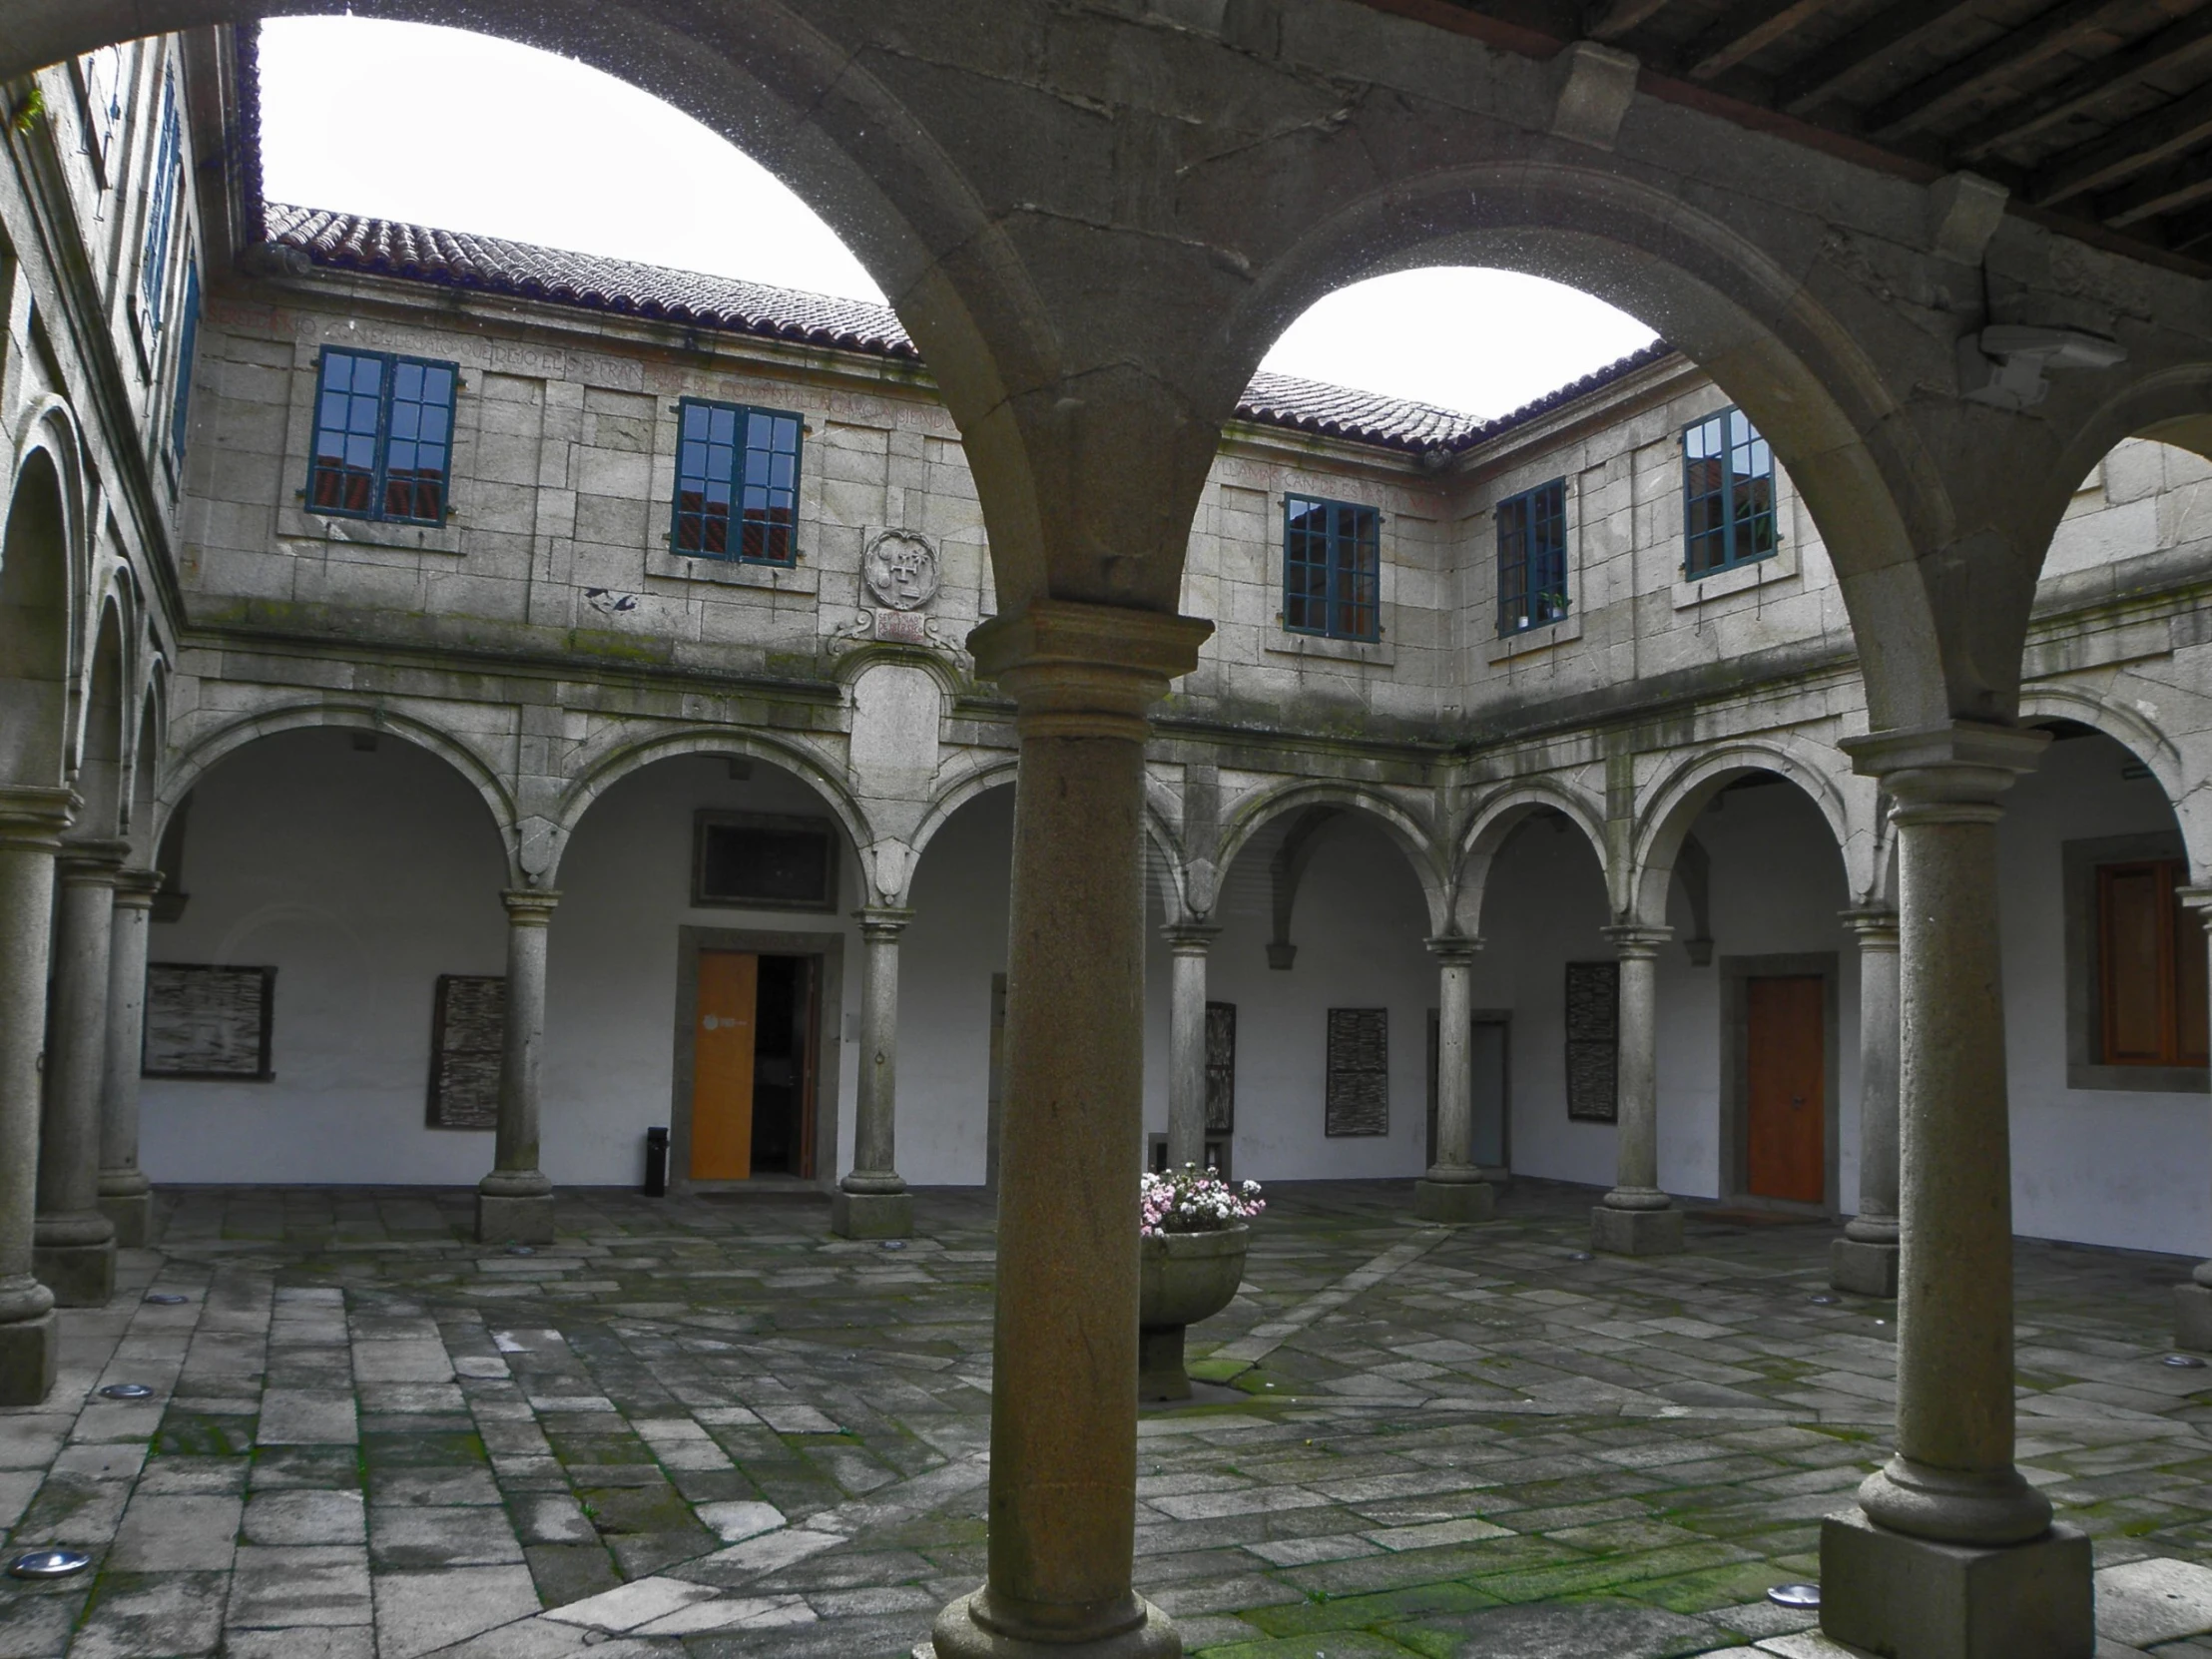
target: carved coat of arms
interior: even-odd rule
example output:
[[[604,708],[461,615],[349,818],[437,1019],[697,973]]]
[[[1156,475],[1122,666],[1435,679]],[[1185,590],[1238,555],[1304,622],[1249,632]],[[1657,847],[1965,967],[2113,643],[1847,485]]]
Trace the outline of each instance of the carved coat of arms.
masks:
[[[881,605],[894,611],[907,612],[922,609],[936,595],[940,582],[940,563],[934,547],[920,534],[895,528],[879,532],[867,545],[862,556],[862,578],[867,591]]]

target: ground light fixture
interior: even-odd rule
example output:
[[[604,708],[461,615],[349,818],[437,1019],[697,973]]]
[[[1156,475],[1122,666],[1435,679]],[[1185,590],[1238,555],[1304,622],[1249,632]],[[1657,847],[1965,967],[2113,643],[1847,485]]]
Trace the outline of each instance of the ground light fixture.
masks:
[[[1767,1598],[1772,1604],[1787,1608],[1812,1610],[1821,1607],[1821,1591],[1819,1585],[1799,1582],[1774,1586],[1767,1591]]]
[[[532,1246],[516,1243],[506,1246],[506,1253],[511,1256],[522,1257],[532,1257],[536,1252]]]
[[[175,1293],[157,1292],[148,1294],[144,1299],[146,1303],[159,1306],[174,1306],[183,1305],[189,1300],[185,1295]]]
[[[907,1247],[904,1240],[884,1240],[879,1243],[879,1250],[893,1252],[902,1251]]]
[[[1841,1305],[1843,1298],[1831,1293],[1819,1293],[1813,1295],[1808,1299],[1811,1304],[1824,1307]]]
[[[152,1386],[138,1382],[118,1382],[101,1387],[98,1391],[102,1397],[117,1400],[140,1400],[152,1397],[156,1391]]]
[[[69,1549],[54,1548],[27,1552],[14,1558],[6,1569],[11,1577],[34,1580],[66,1577],[86,1569],[92,1562],[89,1554]]]
[[[2204,1369],[2206,1364],[2203,1359],[2192,1356],[2175,1353],[2163,1356],[2159,1363],[2172,1369]]]

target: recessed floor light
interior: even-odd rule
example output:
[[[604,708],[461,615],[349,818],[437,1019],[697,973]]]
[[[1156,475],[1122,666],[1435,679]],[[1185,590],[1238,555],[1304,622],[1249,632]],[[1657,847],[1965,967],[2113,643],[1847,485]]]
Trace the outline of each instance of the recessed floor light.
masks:
[[[524,1257],[533,1257],[536,1253],[535,1248],[522,1244],[510,1244],[506,1249],[506,1253],[511,1256]]]
[[[2160,1364],[2175,1369],[2204,1369],[2207,1362],[2197,1357],[2179,1354],[2169,1354],[2161,1358]]]
[[[175,1293],[157,1292],[148,1294],[144,1299],[146,1303],[161,1306],[174,1306],[183,1305],[189,1300],[186,1296]]]
[[[1818,1585],[1807,1583],[1790,1583],[1769,1588],[1766,1598],[1775,1605],[1796,1609],[1818,1609],[1821,1605],[1821,1591]]]
[[[101,1387],[98,1391],[102,1397],[119,1400],[138,1400],[152,1397],[155,1391],[150,1385],[137,1382],[120,1382]]]
[[[1809,1299],[1810,1303],[1817,1306],[1836,1306],[1841,1304],[1843,1299],[1839,1296],[1828,1293],[1813,1294]]]
[[[905,1241],[892,1239],[881,1241],[878,1248],[883,1251],[903,1251],[906,1247]]]
[[[7,1569],[10,1576],[27,1579],[59,1578],[79,1572],[90,1566],[91,1557],[83,1552],[65,1549],[49,1549],[30,1552],[14,1558]]]

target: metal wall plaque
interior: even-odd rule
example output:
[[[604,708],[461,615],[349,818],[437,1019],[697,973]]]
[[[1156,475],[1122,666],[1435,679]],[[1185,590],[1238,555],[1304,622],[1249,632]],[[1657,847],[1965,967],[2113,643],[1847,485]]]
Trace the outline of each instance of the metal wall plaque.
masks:
[[[1328,1010],[1326,1133],[1330,1136],[1381,1136],[1388,1132],[1387,1069],[1387,1010],[1382,1008],[1345,1008]]]
[[[269,1081],[276,967],[154,962],[149,964],[141,1074],[148,1077]]]
[[[1609,1123],[1617,1120],[1618,964],[1614,961],[1566,963],[1565,971],[1565,1058],[1567,1109],[1570,1119]]]
[[[1206,1005],[1206,1106],[1205,1129],[1208,1136],[1227,1135],[1234,1132],[1236,1049],[1236,1006],[1230,1003],[1209,1001]]]
[[[440,974],[436,985],[426,1123],[432,1129],[482,1130],[495,1128],[502,1063],[507,980],[502,976]]]

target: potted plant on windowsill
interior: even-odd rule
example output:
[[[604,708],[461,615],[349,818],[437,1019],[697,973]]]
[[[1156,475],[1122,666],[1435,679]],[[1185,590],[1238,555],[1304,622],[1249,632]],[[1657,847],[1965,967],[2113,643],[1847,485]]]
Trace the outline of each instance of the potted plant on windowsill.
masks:
[[[1249,1181],[1234,1187],[1214,1173],[1190,1165],[1165,1175],[1144,1174],[1141,1189],[1140,1400],[1174,1400],[1191,1398],[1191,1384],[1184,1366],[1185,1329],[1226,1309],[1241,1282],[1250,1234],[1249,1222],[1266,1208],[1259,1185]]]

